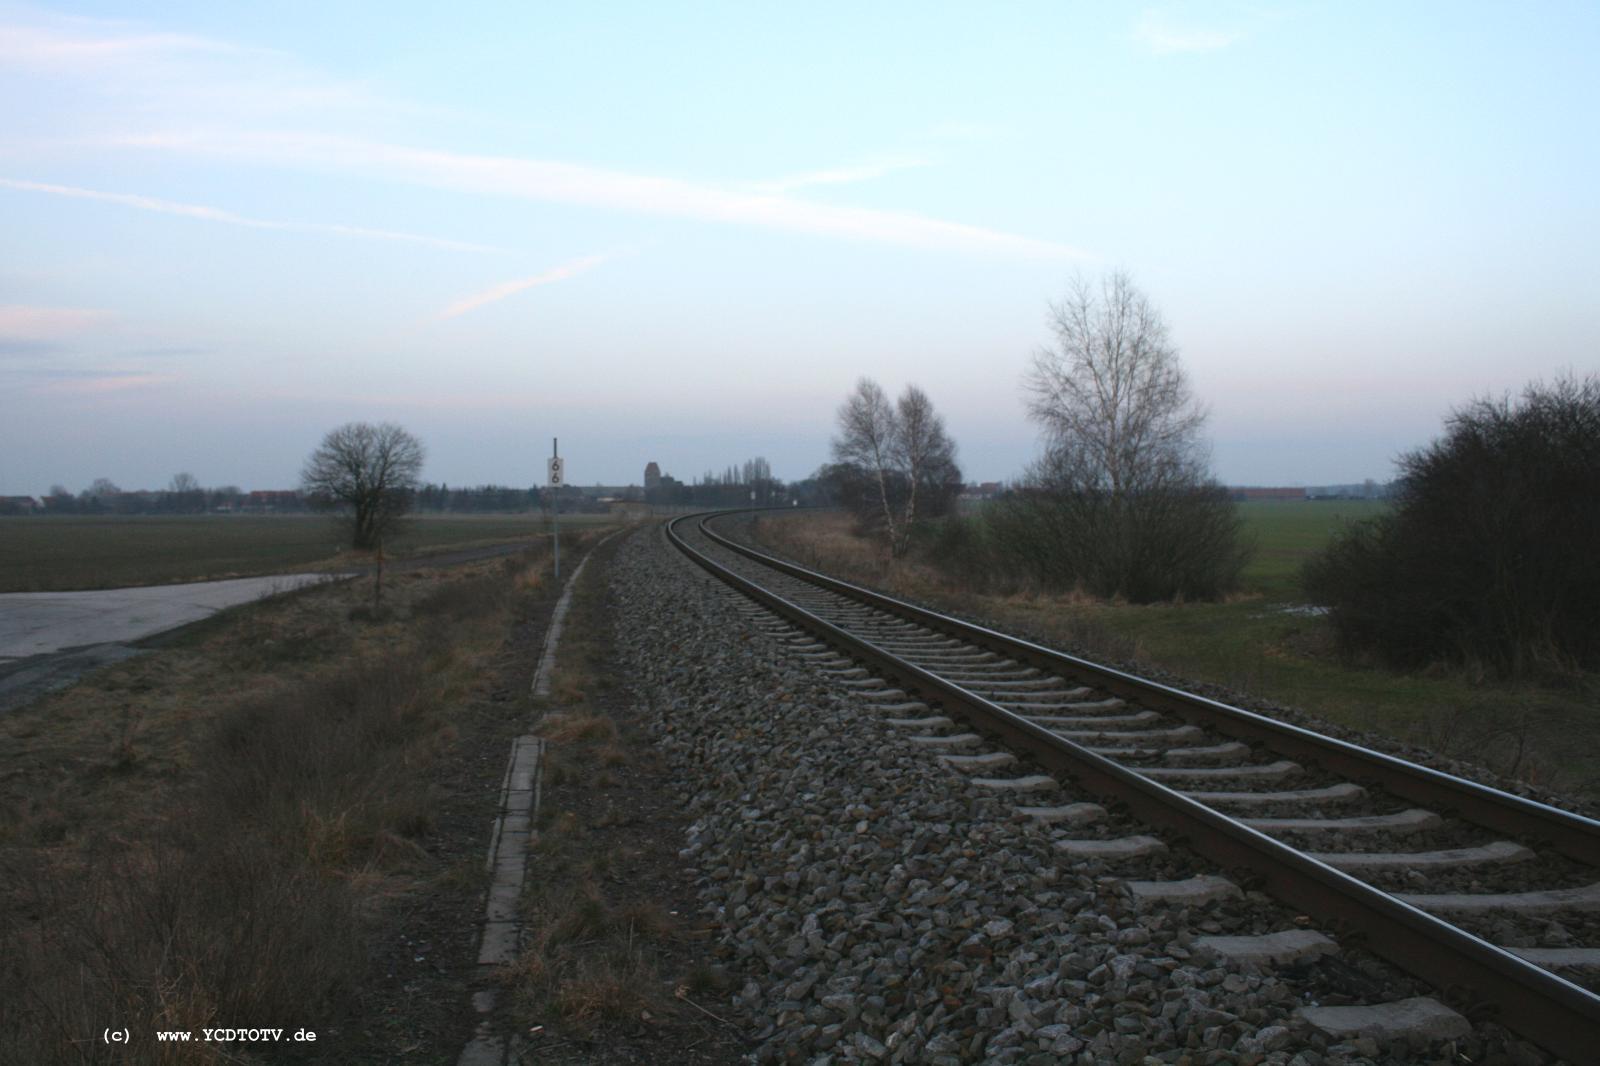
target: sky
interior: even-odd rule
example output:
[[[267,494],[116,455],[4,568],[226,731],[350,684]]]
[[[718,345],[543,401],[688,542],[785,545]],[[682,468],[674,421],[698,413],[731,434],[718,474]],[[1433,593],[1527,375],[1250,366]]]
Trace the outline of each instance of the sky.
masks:
[[[1125,269],[1164,315],[1198,398],[1207,405],[1214,474],[1228,484],[1309,485],[1392,477],[1394,456],[1435,438],[1451,408],[1543,378],[1600,371],[1600,10],[1592,3],[903,4],[504,4],[117,2],[16,6],[0,3],[0,495],[109,478],[125,488],[161,488],[180,470],[208,485],[289,488],[325,431],[348,421],[396,421],[427,446],[426,478],[451,484],[535,484],[557,436],[572,484],[640,482],[647,461],[684,480],[762,454],[782,479],[803,478],[827,459],[836,408],[862,374],[894,393],[916,382],[945,416],[968,481],[1014,478],[1040,448],[1020,387],[1032,354],[1050,341],[1047,309],[1073,279]]]

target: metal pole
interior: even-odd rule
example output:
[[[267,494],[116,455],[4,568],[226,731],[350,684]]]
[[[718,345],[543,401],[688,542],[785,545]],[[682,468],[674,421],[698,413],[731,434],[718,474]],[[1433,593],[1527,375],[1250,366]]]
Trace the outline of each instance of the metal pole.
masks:
[[[560,576],[559,529],[559,492],[561,485],[553,486],[552,510],[554,573],[555,580],[559,582]],[[559,458],[558,439],[552,437],[552,458]]]

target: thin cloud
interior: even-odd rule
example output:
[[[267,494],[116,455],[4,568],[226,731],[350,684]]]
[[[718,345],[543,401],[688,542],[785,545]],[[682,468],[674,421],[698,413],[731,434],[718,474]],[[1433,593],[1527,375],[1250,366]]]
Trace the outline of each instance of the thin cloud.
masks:
[[[506,282],[461,299],[450,305],[436,316],[437,322],[454,318],[528,289],[561,281],[575,276],[605,262],[610,256],[599,254],[578,259],[533,276]]]
[[[796,189],[822,185],[847,184],[873,180],[903,170],[929,166],[931,161],[918,157],[889,157],[852,166],[845,166],[804,172],[767,182],[758,183],[752,187],[761,192],[782,194]]]
[[[0,377],[9,379],[14,385],[36,393],[68,395],[91,395],[121,392],[180,381],[181,377],[140,368],[122,368],[102,366],[79,367],[55,365],[0,368]]]
[[[387,182],[400,181],[431,187],[920,248],[1057,258],[1089,256],[1062,243],[912,213],[815,204],[787,194],[786,190],[869,178],[883,163],[815,172],[780,180],[778,191],[612,170],[565,162],[471,154],[403,146],[385,138],[355,138],[325,133],[336,116],[359,117],[369,128],[378,116],[400,117],[402,110],[356,83],[339,82],[297,65],[291,57],[261,49],[240,48],[201,37],[129,30],[125,24],[93,19],[57,20],[51,25],[0,28],[0,59],[45,68],[50,74],[74,78],[103,98],[90,128],[66,134],[64,142],[80,147],[138,147],[244,160],[272,167],[295,166],[321,173],[341,171]],[[56,186],[42,191],[107,198],[135,207],[264,228],[307,229],[389,239],[416,239],[414,235],[248,219],[212,208]]]
[[[141,210],[258,229],[325,234],[419,244],[456,251],[497,252],[503,250],[482,245],[408,233],[337,224],[286,222],[251,218],[213,207],[169,201],[136,194],[110,192],[0,177],[0,187],[117,204]]]
[[[1083,250],[1050,241],[909,213],[818,204],[790,197],[561,162],[447,152],[309,133],[213,132],[164,133],[118,136],[106,142],[112,146],[154,149],[282,163],[292,160],[320,169],[329,167],[441,188],[838,237],[920,248],[1017,254],[1041,257],[1089,257]]]
[[[1178,25],[1162,12],[1148,9],[1142,14],[1133,34],[1134,38],[1156,55],[1206,52],[1226,48],[1244,37],[1243,31],[1214,29]]]
[[[19,341],[47,341],[88,331],[104,324],[112,317],[112,312],[96,309],[49,307],[21,305],[0,305],[0,338]]]
[[[92,371],[79,375],[63,375],[36,387],[35,392],[84,396],[126,392],[158,385],[174,383],[182,379],[174,375],[131,370],[127,371]]]
[[[247,50],[221,42],[192,35],[167,33],[66,32],[43,26],[14,25],[0,25],[0,59],[11,65],[27,65],[39,67],[84,67],[103,66],[107,61],[129,60],[186,53],[243,53]]]

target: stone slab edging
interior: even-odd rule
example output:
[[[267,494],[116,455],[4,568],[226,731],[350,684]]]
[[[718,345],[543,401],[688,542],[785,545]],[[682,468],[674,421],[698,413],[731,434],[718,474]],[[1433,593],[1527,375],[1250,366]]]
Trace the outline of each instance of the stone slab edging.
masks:
[[[502,783],[499,811],[492,830],[485,866],[490,875],[483,930],[477,959],[480,985],[491,970],[515,961],[520,944],[519,902],[527,876],[528,851],[536,838],[545,740],[529,734],[514,738]],[[496,989],[484,986],[473,993],[472,1004],[480,1019],[474,1034],[457,1060],[457,1066],[504,1066],[509,1051],[506,1038],[493,1031],[492,1015],[497,1004]],[[596,542],[569,576],[554,609],[541,650],[532,687],[534,697],[547,698],[561,632],[577,583],[594,552],[625,529],[619,529]]]

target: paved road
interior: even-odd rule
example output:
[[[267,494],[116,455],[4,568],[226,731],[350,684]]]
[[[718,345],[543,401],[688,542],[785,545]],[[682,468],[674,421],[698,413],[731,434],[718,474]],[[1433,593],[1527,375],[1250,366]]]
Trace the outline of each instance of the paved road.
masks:
[[[292,574],[173,585],[69,592],[0,593],[0,662],[97,644],[130,642],[201,619],[223,609],[328,579],[326,574]]]
[[[195,583],[72,592],[0,593],[0,713],[29,702],[45,693],[69,686],[86,672],[144,653],[134,642],[201,619],[223,609],[321,581],[369,574],[373,568],[365,565],[336,574],[288,574]],[[389,572],[449,566],[515,553],[531,546],[527,541],[390,561]]]

